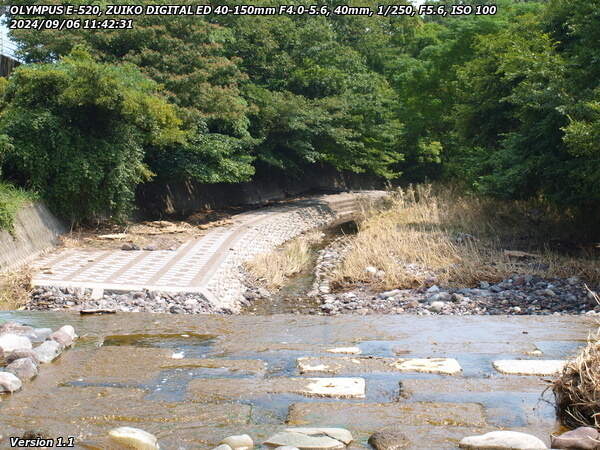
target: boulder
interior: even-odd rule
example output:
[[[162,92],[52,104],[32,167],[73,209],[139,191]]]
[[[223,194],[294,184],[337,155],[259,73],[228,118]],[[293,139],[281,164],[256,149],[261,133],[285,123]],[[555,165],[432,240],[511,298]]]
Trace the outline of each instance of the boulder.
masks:
[[[503,449],[518,450],[524,449],[529,450],[538,450],[547,449],[547,446],[538,438],[529,434],[511,431],[494,431],[482,435],[466,437],[460,441],[459,448],[483,450],[501,450]]]
[[[8,372],[0,372],[0,392],[6,392],[10,393],[14,392],[18,390],[22,387],[22,383],[20,379],[12,373]]]
[[[406,448],[410,443],[406,436],[401,430],[392,429],[386,430],[378,431],[371,435],[368,442],[375,450],[397,450]]]
[[[6,354],[15,350],[26,349],[31,349],[32,345],[30,339],[24,336],[12,333],[6,333],[0,335],[0,350],[5,354]]]
[[[53,331],[49,328],[34,328],[31,336],[32,340],[37,341],[43,341],[48,338],[48,337],[52,332]]]
[[[47,338],[50,340],[56,341],[63,349],[69,347],[73,344],[73,340],[71,336],[65,332],[60,330],[58,330],[54,332]]]
[[[32,359],[28,358],[21,358],[12,362],[6,367],[6,371],[11,373],[18,377],[21,381],[30,380],[38,375],[38,366]]]
[[[29,336],[34,330],[31,326],[22,325],[16,322],[6,322],[0,326],[0,334],[4,334],[8,333],[20,335],[24,335]]]
[[[559,436],[551,436],[551,447],[554,449],[566,449],[589,450],[597,449],[600,445],[600,434],[596,429],[589,427],[580,427],[576,429],[566,432]]]
[[[16,350],[9,353],[5,356],[5,364],[9,364],[16,360],[24,358],[29,358],[38,365],[39,361],[35,352],[33,349],[19,349],[21,350]]]
[[[78,337],[75,332],[74,328],[70,325],[65,325],[56,331],[58,331],[62,332],[70,336],[73,341],[77,339]]]
[[[229,445],[223,444],[221,444],[219,445],[212,450],[232,450],[232,449]]]
[[[442,301],[435,301],[431,303],[429,308],[431,311],[438,312],[438,313],[442,311],[446,305],[446,303]]]
[[[121,427],[110,430],[108,434],[110,439],[115,442],[126,447],[138,450],[156,450],[160,448],[157,442],[157,438],[153,435],[143,430],[131,427]]]
[[[220,443],[229,446],[233,450],[250,450],[254,448],[254,444],[252,438],[246,434],[241,435],[236,435],[230,436],[222,440]]]
[[[53,340],[49,340],[44,342],[34,349],[34,351],[40,363],[49,363],[59,356],[61,352],[61,348],[60,344]]]

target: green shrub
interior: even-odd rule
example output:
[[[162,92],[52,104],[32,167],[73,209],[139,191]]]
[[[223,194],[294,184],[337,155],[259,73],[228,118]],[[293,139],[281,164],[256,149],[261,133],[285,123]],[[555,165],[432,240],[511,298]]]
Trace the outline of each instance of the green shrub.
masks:
[[[75,222],[104,218],[122,219],[132,210],[136,185],[154,175],[143,162],[146,148],[155,148],[183,141],[184,137],[175,108],[157,95],[158,84],[144,77],[135,67],[128,65],[111,65],[95,62],[87,52],[77,48],[68,56],[55,63],[25,65],[18,68],[10,78],[3,97],[4,108],[0,117],[0,132],[10,137],[10,146],[6,146],[3,164],[5,178],[23,180],[26,186],[41,194],[52,210],[65,219]]]
[[[17,188],[12,185],[5,182],[0,182],[0,230],[3,230],[11,232],[14,230],[14,221],[17,213],[20,208],[25,205],[36,200],[36,195],[30,192]]]

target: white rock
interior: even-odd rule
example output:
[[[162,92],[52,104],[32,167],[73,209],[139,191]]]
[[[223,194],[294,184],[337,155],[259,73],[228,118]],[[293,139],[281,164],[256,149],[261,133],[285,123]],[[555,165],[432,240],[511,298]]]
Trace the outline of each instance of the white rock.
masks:
[[[327,349],[326,351],[330,353],[343,354],[361,354],[361,352],[360,348],[356,347],[341,347],[337,348]]]
[[[212,450],[232,450],[232,449],[229,445],[223,444],[221,444],[219,445]]]
[[[439,374],[454,375],[459,373],[463,370],[457,360],[452,358],[428,358],[424,359],[418,358],[413,358],[409,359],[400,359],[394,363],[394,367],[399,370],[405,372],[437,373]]]
[[[425,291],[428,293],[436,293],[440,291],[440,288],[436,285],[434,285],[430,287]]]
[[[52,334],[52,329],[48,328],[35,328],[32,333],[32,339],[38,341],[42,341]]]
[[[525,433],[509,431],[494,431],[483,435],[466,437],[460,441],[459,446],[461,448],[482,450],[495,450],[510,449],[519,450],[523,449],[532,450],[540,450],[549,448],[541,440],[534,436]]]
[[[49,340],[44,342],[34,349],[34,351],[40,363],[49,363],[59,356],[61,352],[61,348],[60,344],[53,340]]]
[[[138,450],[155,450],[160,448],[157,442],[157,438],[153,435],[143,430],[130,427],[119,427],[109,431],[109,437],[115,442],[130,448]]]
[[[305,434],[310,436],[321,435],[326,435],[332,438],[342,442],[346,445],[353,441],[353,437],[350,431],[343,428],[336,428],[304,427],[300,427],[296,428],[291,428],[285,429],[285,431],[298,433]]]
[[[435,312],[441,312],[444,308],[446,305],[446,303],[442,301],[433,301],[430,306],[430,310],[434,311]]]
[[[547,376],[557,374],[561,372],[565,364],[565,360],[498,360],[493,362],[493,367],[500,373],[512,375],[524,375]]]
[[[0,335],[0,348],[5,354],[15,350],[24,349],[31,349],[32,345],[30,339],[24,336],[19,335],[10,333]]]
[[[316,397],[353,398],[365,398],[365,380],[362,378],[347,378],[337,377],[335,378],[306,378],[308,384],[298,392],[304,395]]]
[[[60,330],[56,330],[58,331],[52,333],[48,338],[50,340],[56,341],[63,349],[71,346],[74,342],[70,334]]]
[[[6,366],[6,371],[11,373],[18,377],[21,381],[30,380],[38,375],[38,368],[36,363],[30,358],[22,358],[16,360],[12,362]]]
[[[74,328],[70,325],[66,325],[57,330],[63,332],[70,336],[73,340],[77,339],[78,336],[76,334]]]
[[[233,450],[248,450],[253,449],[254,445],[252,438],[246,434],[238,435],[230,436],[222,440],[220,444],[228,445]]]
[[[171,356],[172,359],[183,359],[185,355],[184,356],[184,352],[173,352]]]
[[[0,392],[8,392],[12,393],[18,390],[22,387],[22,383],[20,379],[16,376],[9,372],[0,372]]]
[[[373,275],[375,275],[377,272],[378,271],[376,267],[372,266],[367,266],[366,268],[365,266],[365,271],[370,274]]]
[[[274,450],[301,450],[296,447],[294,447],[286,445],[287,446],[282,446],[276,447],[276,449]]]

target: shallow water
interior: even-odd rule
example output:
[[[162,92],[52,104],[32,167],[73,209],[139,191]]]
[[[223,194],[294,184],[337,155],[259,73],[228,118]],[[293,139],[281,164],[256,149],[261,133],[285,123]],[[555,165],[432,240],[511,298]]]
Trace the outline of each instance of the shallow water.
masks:
[[[1,397],[0,424],[3,436],[20,435],[31,429],[53,436],[75,435],[86,448],[110,448],[105,435],[114,426],[135,426],[158,435],[162,449],[212,448],[226,435],[248,433],[258,441],[288,425],[346,426],[356,435],[355,449],[364,445],[370,433],[385,426],[399,424],[417,438],[426,440],[435,448],[456,448],[457,439],[464,435],[503,427],[531,432],[545,439],[557,427],[551,406],[540,399],[546,385],[536,377],[514,377],[497,374],[490,364],[495,359],[528,358],[526,352],[539,347],[547,360],[571,356],[595,326],[595,320],[579,317],[520,316],[478,317],[357,316],[329,317],[286,315],[262,316],[183,316],[134,313],[84,317],[69,313],[0,313],[0,321],[15,320],[35,326],[57,327],[70,322],[81,336],[76,345],[51,364],[42,366],[39,376],[14,395]],[[346,372],[334,376],[365,378],[367,387],[365,399],[311,398],[275,389],[295,379],[309,377],[298,372],[295,359],[304,356],[344,356],[327,353],[327,348],[358,346],[363,356],[406,357],[455,357],[464,369],[460,377],[412,373]],[[171,354],[183,352],[183,359],[173,359]],[[334,375],[312,373],[310,377]]]

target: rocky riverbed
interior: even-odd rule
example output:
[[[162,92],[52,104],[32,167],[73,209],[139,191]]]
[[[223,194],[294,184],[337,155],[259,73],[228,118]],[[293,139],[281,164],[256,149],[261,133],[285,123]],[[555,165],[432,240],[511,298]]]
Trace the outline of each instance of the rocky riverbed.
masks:
[[[105,293],[102,297],[94,299],[92,289],[47,287],[38,287],[32,291],[30,299],[23,309],[30,310],[49,310],[56,311],[67,310],[90,311],[98,310],[108,312],[140,312],[186,314],[209,314],[213,313],[230,314],[233,312],[225,308],[217,308],[200,293],[169,293],[144,290],[125,293]]]
[[[358,313],[363,314],[401,314],[405,313],[421,315],[439,314],[446,315],[498,315],[502,314],[519,315],[580,314],[594,315],[600,314],[600,305],[594,292],[595,288],[589,289],[583,280],[575,276],[568,278],[546,278],[529,274],[516,274],[496,283],[482,281],[476,286],[445,286],[438,283],[434,274],[413,264],[406,263],[406,270],[426,276],[427,284],[415,289],[396,289],[384,291],[377,291],[369,287],[360,287],[342,292],[332,292],[330,280],[332,272],[340,264],[349,246],[347,239],[340,239],[321,251],[318,257],[315,269],[315,279],[311,295],[319,297],[320,303],[319,313],[324,314]],[[365,266],[365,272],[375,280],[384,275],[381,270],[371,266]]]

